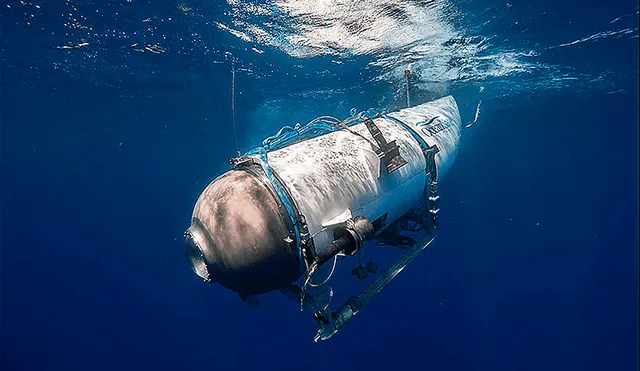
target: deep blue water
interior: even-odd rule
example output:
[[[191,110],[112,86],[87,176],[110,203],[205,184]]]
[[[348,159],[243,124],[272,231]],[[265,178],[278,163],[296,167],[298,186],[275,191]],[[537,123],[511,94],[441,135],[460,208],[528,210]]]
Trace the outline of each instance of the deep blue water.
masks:
[[[638,4],[633,2],[416,1],[372,2],[301,1],[157,2],[141,1],[10,1],[2,4],[1,146],[1,276],[0,369],[5,370],[300,370],[635,370],[638,366]],[[451,93],[458,99],[464,119],[469,121],[479,98],[484,106],[474,135],[462,149],[449,176],[441,182],[441,231],[433,247],[424,253],[331,341],[314,344],[315,322],[278,293],[263,296],[260,309],[252,311],[231,291],[201,283],[186,264],[182,237],[196,199],[207,183],[226,169],[226,160],[236,152],[231,123],[231,68],[237,69],[236,119],[241,150],[247,150],[281,127],[325,114],[346,117],[351,107],[392,110],[404,105],[402,70],[412,62],[412,100],[416,104]]]

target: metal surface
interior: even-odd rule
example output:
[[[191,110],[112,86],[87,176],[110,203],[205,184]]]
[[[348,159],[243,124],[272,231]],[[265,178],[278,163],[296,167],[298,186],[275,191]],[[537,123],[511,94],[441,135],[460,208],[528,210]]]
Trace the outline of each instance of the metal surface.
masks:
[[[201,252],[211,280],[244,295],[265,293],[287,285],[299,277],[301,273],[297,248],[286,241],[290,234],[285,216],[269,181],[252,172],[241,170],[232,170],[210,183],[200,196],[196,204],[192,217],[192,223],[187,232],[192,236]],[[191,239],[187,238],[187,249]]]

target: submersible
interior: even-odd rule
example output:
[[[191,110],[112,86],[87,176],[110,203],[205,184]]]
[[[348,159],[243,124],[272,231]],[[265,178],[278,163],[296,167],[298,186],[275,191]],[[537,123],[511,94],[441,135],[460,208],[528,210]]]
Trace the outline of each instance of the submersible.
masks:
[[[458,151],[462,127],[458,106],[452,95],[419,105],[385,114],[355,115],[343,120],[324,115],[303,126],[285,127],[258,147],[230,160],[232,168],[211,182],[198,197],[191,219],[191,225],[185,233],[187,259],[195,273],[206,282],[219,284],[240,294],[243,299],[249,300],[257,295],[279,290],[308,306],[319,326],[315,341],[329,339],[436,237],[438,226],[438,183],[451,167]],[[362,290],[335,310],[328,304],[334,291],[326,285],[327,278],[320,277],[319,267],[332,261],[334,269],[338,256],[353,255],[370,243],[400,247],[403,254],[379,275],[375,265],[360,266],[352,272],[360,279],[371,274],[376,277]],[[422,231],[418,238],[409,237],[405,232],[409,223],[415,226],[411,231]]]

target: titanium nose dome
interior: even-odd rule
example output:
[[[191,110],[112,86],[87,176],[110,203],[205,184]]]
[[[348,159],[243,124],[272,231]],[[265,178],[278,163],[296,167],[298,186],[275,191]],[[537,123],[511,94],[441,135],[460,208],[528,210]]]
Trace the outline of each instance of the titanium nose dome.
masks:
[[[186,257],[195,273],[208,282],[217,282],[230,289],[244,295],[265,293],[286,286],[300,276],[300,265],[298,252],[294,245],[287,242],[290,233],[286,220],[272,186],[262,173],[260,168],[252,168],[240,170],[232,170],[209,184],[200,196],[194,209],[191,226],[185,233]]]

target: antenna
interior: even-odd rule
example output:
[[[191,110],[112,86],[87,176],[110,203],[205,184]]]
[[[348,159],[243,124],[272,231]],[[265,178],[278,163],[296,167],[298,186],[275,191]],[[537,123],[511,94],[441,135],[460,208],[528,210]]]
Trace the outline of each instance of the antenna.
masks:
[[[231,92],[231,105],[232,119],[232,123],[237,152],[239,158],[241,155],[239,144],[235,120],[235,67],[233,61],[232,62],[232,66],[231,73],[232,71]]]
[[[404,75],[406,88],[406,92],[407,108],[409,108],[411,107],[410,102],[410,93],[409,78],[411,74],[410,68],[410,64],[404,71]]]

